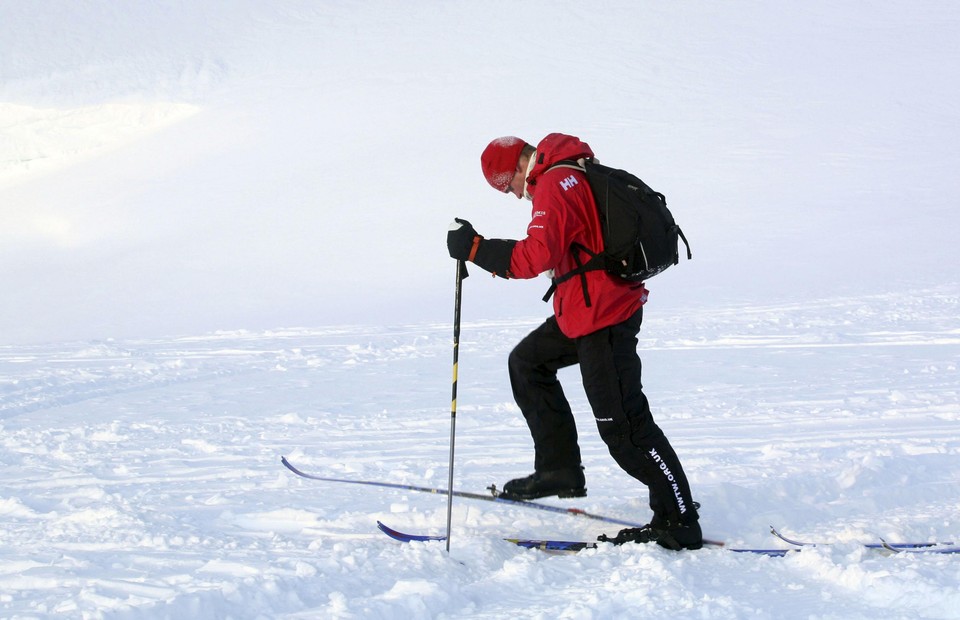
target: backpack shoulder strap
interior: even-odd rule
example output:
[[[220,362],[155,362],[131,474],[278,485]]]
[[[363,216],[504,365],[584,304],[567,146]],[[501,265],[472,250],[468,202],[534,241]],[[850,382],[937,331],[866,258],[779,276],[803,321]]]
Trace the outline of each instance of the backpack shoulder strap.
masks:
[[[586,307],[592,306],[587,284],[586,272],[604,268],[604,260],[601,253],[594,253],[580,243],[574,243],[571,249],[574,253],[574,259],[577,264],[576,268],[559,277],[554,277],[550,287],[542,299],[547,303],[557,289],[558,285],[576,276],[580,276]],[[581,158],[576,160],[561,160],[552,165],[548,170],[562,167],[578,170],[587,174],[587,164],[594,164],[599,163],[590,158]],[[581,252],[586,254],[590,257],[586,262],[581,263],[580,256]]]
[[[555,168],[562,167],[580,170],[582,172],[586,172],[586,162],[592,162],[592,160],[584,158],[576,160],[560,160],[548,168],[548,170]]]

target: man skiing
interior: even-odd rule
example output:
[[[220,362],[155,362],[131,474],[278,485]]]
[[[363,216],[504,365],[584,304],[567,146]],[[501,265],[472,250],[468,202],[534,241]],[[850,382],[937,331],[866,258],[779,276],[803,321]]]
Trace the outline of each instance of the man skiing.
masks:
[[[703,544],[697,509],[678,457],[651,414],[641,381],[641,363],[636,347],[647,290],[642,283],[626,282],[599,268],[559,283],[553,301],[554,315],[528,335],[511,352],[508,363],[512,391],[532,434],[535,448],[534,474],[505,483],[503,497],[526,500],[549,496],[576,497],[587,495],[574,417],[557,377],[557,370],[579,363],[584,388],[601,436],[619,467],[648,487],[653,518],[647,526],[622,530],[611,542],[654,542],[671,549],[699,549]],[[451,257],[472,262],[499,277],[528,279],[550,270],[557,278],[583,264],[574,244],[597,253],[604,248],[596,204],[583,171],[557,163],[594,157],[589,146],[575,137],[557,133],[546,136],[535,148],[515,136],[494,139],[481,154],[481,168],[488,183],[499,191],[532,200],[532,217],[524,240],[487,239],[478,234],[468,221],[457,219],[448,234],[447,243]]]

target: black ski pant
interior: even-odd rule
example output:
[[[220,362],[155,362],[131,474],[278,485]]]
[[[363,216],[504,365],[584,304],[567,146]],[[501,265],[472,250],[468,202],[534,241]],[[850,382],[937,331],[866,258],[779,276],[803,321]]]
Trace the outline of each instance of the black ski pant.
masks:
[[[535,444],[535,471],[544,471],[580,467],[581,458],[574,416],[557,377],[559,369],[579,364],[584,388],[602,438],[614,459],[622,469],[648,487],[654,525],[685,523],[698,519],[689,486],[678,457],[652,415],[641,383],[641,361],[637,352],[637,337],[642,321],[642,308],[624,322],[575,339],[568,338],[560,330],[555,317],[550,318],[521,341],[509,355],[509,371],[514,397],[526,420]]]

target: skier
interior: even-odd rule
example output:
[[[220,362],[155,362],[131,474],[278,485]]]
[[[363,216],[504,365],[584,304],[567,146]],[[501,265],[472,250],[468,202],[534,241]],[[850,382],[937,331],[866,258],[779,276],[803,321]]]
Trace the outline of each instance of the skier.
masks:
[[[703,544],[697,509],[678,456],[653,418],[641,382],[641,361],[637,352],[637,337],[648,292],[643,284],[624,281],[601,270],[590,271],[559,284],[553,300],[554,315],[528,335],[512,351],[507,362],[512,391],[529,427],[535,446],[534,473],[508,482],[503,487],[503,497],[526,500],[549,496],[578,497],[587,495],[574,417],[557,377],[557,370],[579,363],[584,388],[601,436],[619,467],[648,487],[653,518],[646,527],[622,529],[610,542],[654,542],[671,549],[699,549]],[[576,242],[597,253],[603,244],[596,204],[583,171],[555,165],[559,162],[594,157],[589,146],[575,137],[553,132],[534,147],[513,136],[494,139],[481,154],[481,168],[488,183],[499,191],[532,201],[532,217],[524,240],[484,239],[466,220],[456,219],[447,236],[448,250],[452,258],[469,261],[499,277],[529,279],[549,270],[558,277],[576,268],[582,261],[572,247]]]

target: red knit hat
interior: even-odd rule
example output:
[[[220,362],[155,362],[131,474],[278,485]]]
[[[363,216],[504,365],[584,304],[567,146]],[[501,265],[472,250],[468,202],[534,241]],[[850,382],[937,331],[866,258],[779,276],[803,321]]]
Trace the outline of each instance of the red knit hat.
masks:
[[[506,192],[513,178],[523,149],[528,144],[523,140],[513,136],[506,136],[494,140],[486,147],[481,156],[481,163],[483,174],[490,185],[499,191]]]

